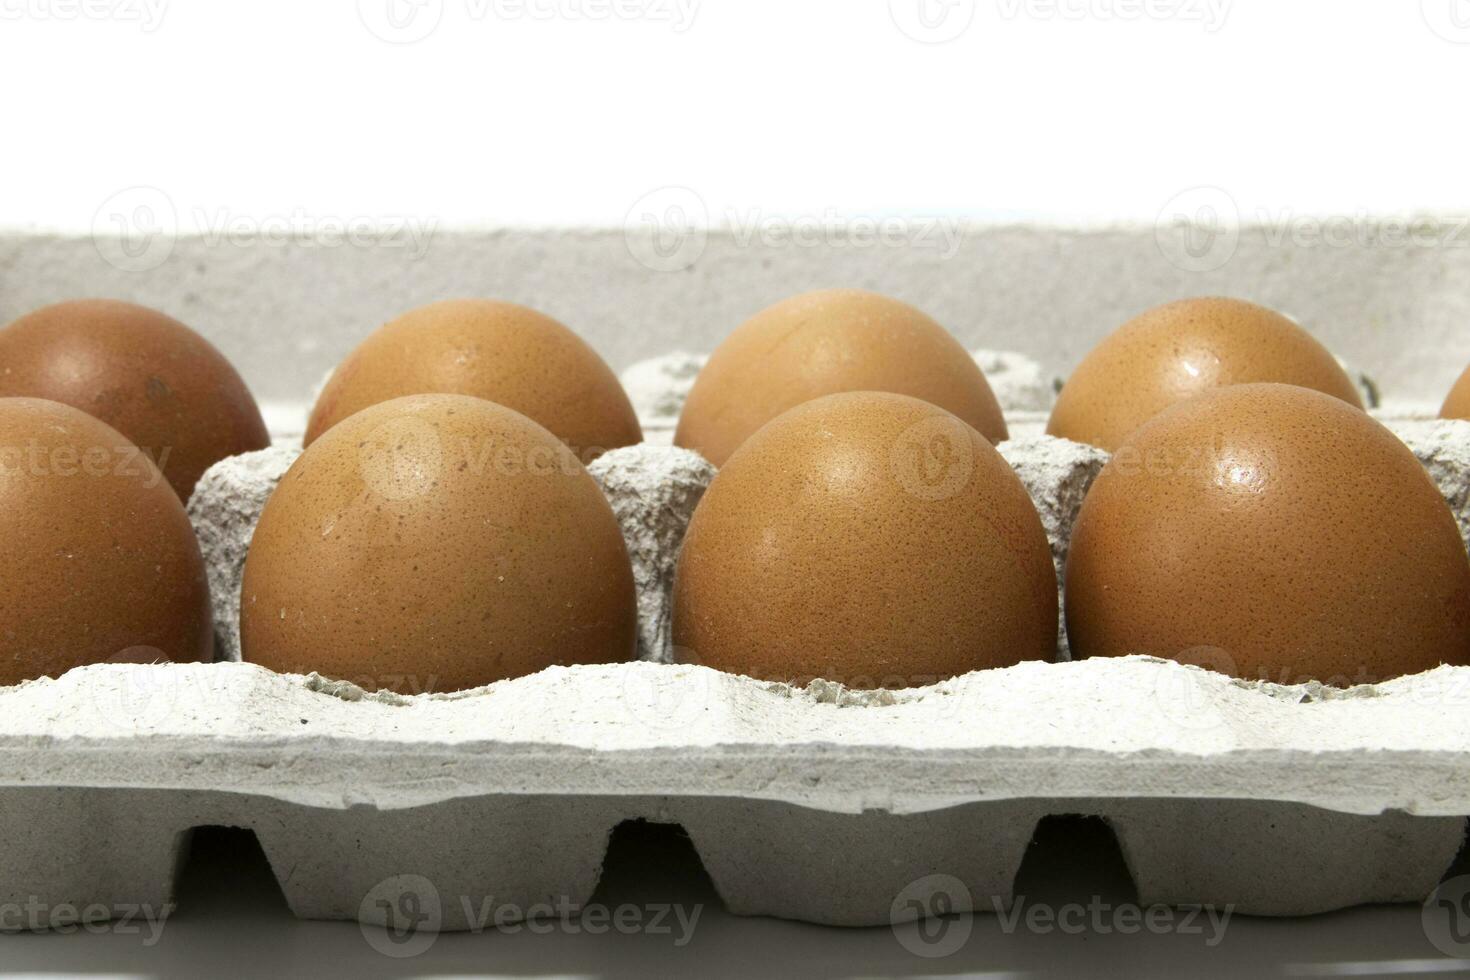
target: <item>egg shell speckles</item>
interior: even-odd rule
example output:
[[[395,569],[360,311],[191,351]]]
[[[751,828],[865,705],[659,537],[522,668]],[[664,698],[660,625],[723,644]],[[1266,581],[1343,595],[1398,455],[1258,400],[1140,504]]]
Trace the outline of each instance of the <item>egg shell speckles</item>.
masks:
[[[436,302],[409,312],[376,330],[335,369],[315,402],[304,441],[308,447],[327,429],[360,410],[397,397],[430,393],[464,394],[490,400],[524,414],[565,441],[585,463],[603,451],[641,442],[642,435],[635,412],[617,377],[593,349],[562,323],[527,307],[492,300],[460,299]]]
[[[1470,664],[1470,561],[1449,507],[1417,459],[1388,429],[1338,398],[1294,386],[1265,384],[1221,388],[1169,409],[1136,431],[1099,475],[1083,504],[1072,539],[1066,573],[1066,627],[1074,657],[1150,654],[1198,664],[1241,677],[1279,682],[1370,683],[1450,664]]]
[[[1293,321],[1270,309],[1236,299],[1202,298],[1174,302],[1149,310],[1116,330],[1091,351],[1063,385],[1048,423],[1047,433],[1114,451],[1135,429],[1169,406],[1216,387],[1247,383],[1285,383],[1319,390],[1361,409],[1362,403],[1357,387],[1327,349]]]
[[[974,670],[1054,657],[1057,638],[1057,593],[1048,543],[1035,508],[1019,478],[988,441],[956,417],[928,403],[901,395],[863,392],[834,395],[801,404],[761,429],[719,471],[692,517],[677,569],[674,598],[674,641],[678,658],[758,678],[802,681],[817,677],[857,687],[910,687]]]
[[[112,428],[76,408],[41,399],[5,398],[0,399],[0,566],[0,686],[42,676],[56,677],[74,666],[105,662],[208,661],[213,650],[210,598],[200,550],[184,508],[160,472],[137,447]]]
[[[99,419],[148,452],[162,470],[181,501],[187,501],[202,472],[223,458],[270,446],[270,438],[256,402],[238,373],[219,351],[187,326],[161,312],[126,302],[94,299],[62,302],[33,311],[0,330],[0,397],[32,397],[64,402]]]
[[[793,297],[762,311],[735,330],[710,357],[688,394],[675,437],[675,445],[696,450],[718,467],[760,427],[792,407],[821,396],[850,391],[882,391],[912,396],[932,403],[960,417],[995,444],[1008,437],[1002,411],[979,366],[959,342],[929,316],[900,301],[863,290],[841,289],[812,292]]]
[[[558,665],[613,662],[634,658],[637,622],[632,571],[617,521],[601,491],[567,447],[541,426],[508,408],[468,396],[423,394],[385,402],[351,416],[315,441],[286,473],[262,514],[247,557],[242,586],[241,641],[243,658],[286,673],[314,671],[366,687],[409,693],[466,689]]]

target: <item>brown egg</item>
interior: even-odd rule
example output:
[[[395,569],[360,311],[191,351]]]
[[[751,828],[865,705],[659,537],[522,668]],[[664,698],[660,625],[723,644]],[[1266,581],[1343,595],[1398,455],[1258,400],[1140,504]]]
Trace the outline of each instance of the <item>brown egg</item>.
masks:
[[[308,446],[334,425],[362,409],[396,397],[428,393],[466,394],[489,400],[526,415],[567,443],[584,463],[606,450],[639,443],[643,436],[633,407],[613,372],[591,347],[561,323],[532,309],[498,301],[467,299],[443,301],[418,308],[377,329],[338,366],[316,401],[304,439]]]
[[[208,587],[198,543],[183,506],[149,458],[121,434],[86,413],[56,402],[29,398],[0,398],[0,587],[0,686],[44,676],[57,677],[72,667],[101,662],[208,661],[212,657],[213,636]]]
[[[411,693],[465,689],[538,671],[550,665],[615,662],[635,656],[636,614],[632,569],[617,522],[600,489],[568,449],[545,429],[511,409],[469,396],[421,394],[367,408],[327,431],[290,468],[264,510],[249,549],[242,586],[241,635],[243,659],[284,672],[316,672],[363,686]]]
[[[1214,388],[1243,383],[1276,382],[1319,390],[1361,409],[1363,405],[1355,385],[1329,351],[1293,321],[1269,309],[1240,300],[1202,297],[1155,307],[1117,329],[1090,352],[1065,383],[1052,412],[1047,433],[1113,451],[1141,424],[1171,405]]]
[[[63,302],[37,310],[0,329],[0,395],[44,398],[68,404],[99,418],[145,450],[163,471],[180,500],[187,501],[200,476],[211,465],[228,456],[268,447],[271,442],[255,401],[237,372],[218,350],[185,325],[156,310],[120,301],[91,299]]]
[[[1442,663],[1470,664],[1470,564],[1455,521],[1439,491],[1411,452],[1386,428],[1338,398],[1290,385],[1255,384],[1221,388],[1167,410],[1137,430],[1103,470],[1083,503],[1072,539],[1066,573],[1066,620],[1071,649],[1077,657],[1149,654],[1194,663],[1245,678],[1282,682],[1365,683],[1423,671]]]
[[[676,445],[698,451],[715,466],[722,466],[739,445],[770,420],[796,405],[825,395],[851,391],[885,391],[919,398],[955,414],[995,444],[1008,438],[1000,406],[975,360],[945,329],[921,311],[889,297],[857,289],[833,289],[802,294],[765,309],[736,329],[712,354],[689,393],[675,435]]]
[[[1470,419],[1470,367],[1459,377],[1449,393],[1440,410],[1440,417],[1450,419]]]
[[[723,466],[693,515],[678,563],[673,604],[673,638],[683,660],[754,677],[802,682],[821,677],[856,687],[912,687],[975,670],[1054,657],[1057,637],[1057,585],[1047,541],[1037,511],[1017,476],[986,439],[952,414],[918,399],[886,393],[861,392],[834,395],[803,403],[760,429]]]

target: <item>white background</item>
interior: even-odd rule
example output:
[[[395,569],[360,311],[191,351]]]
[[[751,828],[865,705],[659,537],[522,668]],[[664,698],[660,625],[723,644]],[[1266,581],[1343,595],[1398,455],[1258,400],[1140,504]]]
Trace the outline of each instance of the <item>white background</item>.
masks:
[[[0,56],[6,149],[0,161],[0,225],[88,230],[97,207],[118,189],[141,183],[163,188],[181,209],[232,215],[420,215],[448,224],[617,224],[648,190],[675,183],[696,189],[716,224],[737,213],[953,211],[982,215],[1151,220],[1177,191],[1205,183],[1227,188],[1247,216],[1256,211],[1399,213],[1470,205],[1464,108],[1470,41],[1470,1],[1456,0],[672,0],[0,0]],[[368,28],[402,39],[435,28],[415,43],[387,43]],[[396,36],[385,25],[393,12],[409,25]]]

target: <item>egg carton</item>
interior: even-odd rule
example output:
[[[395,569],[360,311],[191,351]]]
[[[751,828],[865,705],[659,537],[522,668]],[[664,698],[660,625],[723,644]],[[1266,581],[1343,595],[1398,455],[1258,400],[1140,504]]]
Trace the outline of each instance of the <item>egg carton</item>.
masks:
[[[465,927],[461,897],[490,895],[523,910],[557,897],[575,905],[591,892],[612,826],[632,817],[681,823],[732,910],[846,924],[884,923],[939,906],[990,908],[1009,899],[1021,854],[1043,814],[1092,813],[1110,821],[1144,902],[1233,904],[1241,912],[1292,914],[1424,897],[1454,856],[1470,806],[1465,738],[1455,725],[1466,671],[1452,668],[1347,692],[1243,683],[1170,663],[1129,659],[1018,665],[907,692],[866,693],[819,682],[801,691],[658,662],[553,670],[459,695],[400,699],[243,665],[102,665],[0,691],[0,914],[26,901],[39,925],[164,903],[190,827],[225,823],[254,829],[293,908],[302,916],[380,921],[402,898],[440,907],[433,925]],[[971,346],[1024,348],[1029,355],[979,354],[1006,412],[1013,439],[1000,447],[1031,490],[1060,563],[1075,506],[1106,456],[1041,437],[1056,378],[1115,326],[1157,303],[1192,295],[1239,295],[1294,314],[1331,348],[1376,371],[1364,402],[1444,393],[1470,357],[1470,249],[1454,248],[1464,224],[1452,216],[1416,223],[1412,242],[1362,219],[1360,245],[1332,248],[1247,221],[1212,239],[1206,262],[1174,222],[1077,228],[1025,223],[965,226],[953,249],[778,246],[712,230],[680,243],[688,265],[644,262],[651,244],[627,229],[440,229],[422,254],[312,242],[169,236],[143,268],[104,236],[0,229],[0,321],[61,298],[124,296],[182,317],[220,347],[249,381],[282,445],[275,452],[222,462],[190,508],[206,551],[226,655],[247,534],[299,434],[301,393],[387,315],[451,295],[492,295],[543,309],[572,326],[619,368],[682,345],[708,351],[736,324],[766,304],[820,285],[862,285],[918,304]],[[677,539],[705,477],[675,453],[659,464],[683,470],[666,494],[635,478],[668,442],[699,353],[644,361],[623,374],[652,445],[619,456],[621,472],[599,474],[627,533],[639,585],[641,658],[667,659],[667,580]],[[1465,530],[1470,443],[1462,424],[1426,421],[1385,412],[1437,480]]]
[[[1274,216],[1238,213],[1220,188],[1195,188],[1171,200],[1158,222],[1065,224],[1011,217],[958,223],[943,248],[927,243],[780,242],[727,228],[657,225],[640,209],[626,227],[435,227],[422,248],[360,247],[299,235],[164,233],[140,262],[132,241],[108,236],[109,221],[67,232],[0,227],[0,322],[47,304],[80,296],[114,296],[165,310],[198,330],[228,357],[264,403],[295,403],[374,326],[405,310],[450,296],[493,296],[545,311],[573,328],[617,369],[678,349],[711,351],[735,326],[763,307],[814,287],[856,286],[895,296],[926,311],[968,346],[1022,351],[1052,374],[1064,374],[1110,331],[1150,307],[1191,295],[1239,296],[1294,315],[1331,350],[1372,370],[1386,398],[1443,396],[1470,358],[1470,250],[1463,216],[1302,216],[1302,227],[1285,228]],[[1203,202],[1221,219],[1206,235],[1181,219]],[[1347,228],[1347,236],[1321,235],[1322,227]]]
[[[1452,720],[1470,697],[1470,668],[1447,668],[1350,690],[1244,681],[1149,657],[1089,660],[1023,663],[905,691],[856,690],[820,680],[800,689],[670,662],[669,590],[681,535],[714,469],[695,454],[667,445],[681,394],[670,392],[662,416],[645,418],[652,441],[606,454],[590,467],[619,518],[634,566],[640,609],[639,662],[551,669],[466,692],[404,696],[239,663],[235,623],[244,553],[261,507],[300,449],[288,432],[275,448],[222,461],[203,477],[189,507],[209,568],[223,661],[212,664],[102,664],[0,690],[0,908],[30,908],[26,928],[167,905],[190,829],[210,824],[252,828],[297,916],[396,925],[399,909],[413,908],[423,929],[480,929],[488,901],[506,923],[525,915],[572,914],[593,895],[613,828],[630,819],[682,825],[729,910],[848,926],[889,924],[944,909],[990,911],[1010,905],[1020,864],[1040,820],[1063,813],[1103,817],[1114,832],[1143,904],[1213,905],[1252,915],[1300,915],[1365,903],[1423,901],[1458,857],[1470,812],[1470,729]],[[1036,501],[1060,572],[1077,507],[1108,455],[1042,434],[1043,409],[1008,411],[1013,438],[999,446]],[[1464,532],[1470,530],[1470,424],[1384,414],[1441,486]]]
[[[1061,812],[1100,815],[1112,825],[1143,904],[1215,905],[1250,914],[1299,915],[1366,902],[1422,901],[1458,853],[1470,804],[1470,733],[1442,719],[1466,697],[1470,671],[1455,667],[1352,692],[1248,685],[1169,662],[1136,657],[1054,664],[1029,663],[903,692],[855,692],[820,683],[799,690],[693,667],[644,663],[558,668],[458,695],[376,695],[316,677],[276,675],[251,664],[93,666],[0,692],[0,746],[6,761],[0,799],[0,907],[40,908],[43,927],[51,910],[165,908],[189,829],[206,824],[253,828],[296,915],[389,924],[407,895],[442,930],[473,928],[485,900],[505,909],[577,908],[592,896],[612,829],[629,818],[680,824],[688,833],[718,892],[731,911],[841,925],[878,925],[910,917],[940,890],[957,910],[1009,904],[1017,872],[1038,820]]]

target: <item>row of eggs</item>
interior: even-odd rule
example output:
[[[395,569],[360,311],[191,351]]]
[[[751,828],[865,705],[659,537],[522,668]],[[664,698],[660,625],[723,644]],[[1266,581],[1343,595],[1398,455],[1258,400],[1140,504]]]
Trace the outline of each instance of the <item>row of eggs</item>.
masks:
[[[616,518],[582,464],[601,452],[641,441],[637,419],[615,376],[589,346],[552,318],[513,304],[465,299],[419,308],[375,331],[334,371],[312,410],[304,448],[263,511],[246,562],[239,624],[244,658],[278,670],[350,678],[369,688],[455,690],[563,664],[629,660],[637,632],[633,576]],[[1287,317],[1242,301],[1203,298],[1162,306],[1119,328],[1088,356],[1062,389],[1048,431],[1113,452],[1079,514],[1066,571],[1066,623],[1074,656],[1150,653],[1271,680],[1371,681],[1470,659],[1470,565],[1449,508],[1412,453],[1363,411],[1354,385],[1326,350]],[[982,371],[951,334],[915,308],[872,292],[832,290],[796,296],[751,318],[715,351],[691,390],[674,440],[721,467],[687,530],[674,587],[674,641],[684,659],[755,677],[907,686],[1056,654],[1059,603],[1050,551],[1032,500],[994,446],[1008,431]],[[161,313],[116,301],[73,301],[41,309],[0,330],[0,521],[7,545],[0,578],[0,684],[106,660],[209,660],[212,643],[208,590],[197,543],[181,503],[212,462],[269,444],[257,407],[233,367],[197,334]],[[1445,403],[1446,416],[1470,416],[1470,370]]]

